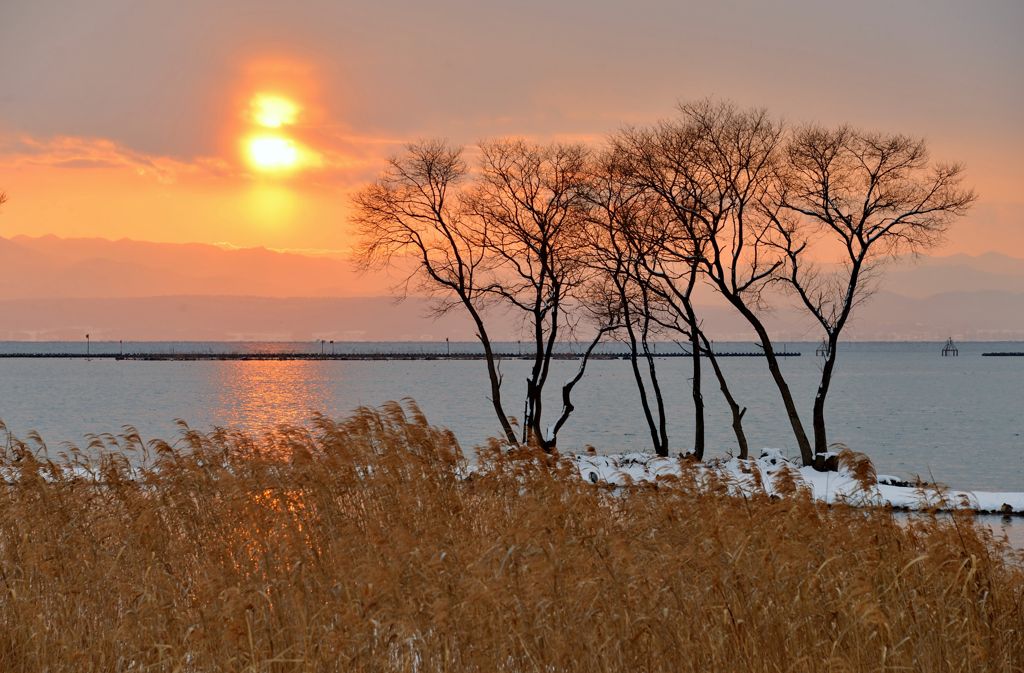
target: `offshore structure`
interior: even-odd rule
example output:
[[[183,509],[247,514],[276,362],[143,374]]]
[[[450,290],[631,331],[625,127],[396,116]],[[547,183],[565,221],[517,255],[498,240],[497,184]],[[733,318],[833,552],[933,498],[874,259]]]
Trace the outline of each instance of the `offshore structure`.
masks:
[[[942,356],[958,356],[958,348],[954,345],[951,336],[947,341],[944,347],[941,352]]]

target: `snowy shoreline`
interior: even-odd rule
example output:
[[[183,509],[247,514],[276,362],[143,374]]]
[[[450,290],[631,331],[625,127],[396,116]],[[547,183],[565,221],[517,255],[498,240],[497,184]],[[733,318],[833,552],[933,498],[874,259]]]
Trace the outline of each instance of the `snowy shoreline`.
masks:
[[[815,501],[859,507],[890,507],[895,510],[922,512],[946,512],[970,510],[977,514],[1024,517],[1024,492],[992,492],[952,489],[940,483],[914,483],[889,475],[876,474],[867,455],[850,452],[845,463],[841,454],[828,454],[839,457],[839,470],[820,472],[811,467],[802,467],[784,456],[782,450],[764,448],[757,459],[715,458],[702,462],[683,457],[660,457],[654,454],[637,452],[606,455],[563,453],[562,458],[572,461],[581,479],[613,489],[632,486],[679,487],[725,492],[738,497],[757,494],[781,497],[802,491],[808,492]],[[57,461],[51,465],[71,479],[100,484],[104,483],[99,466]],[[0,484],[13,486],[19,483],[21,468],[6,464],[0,470]],[[464,461],[459,471],[464,478],[487,469],[478,457]],[[132,466],[125,460],[123,478],[129,482],[139,479],[138,466]],[[45,461],[35,463],[44,482],[54,480],[54,475],[42,468]]]
[[[969,509],[979,514],[1024,515],[1024,492],[987,492],[950,489],[940,484],[911,485],[893,476],[881,475],[857,478],[851,470],[841,464],[839,471],[819,472],[810,467],[800,467],[786,459],[780,449],[762,449],[759,459],[737,459],[694,462],[683,459],[662,457],[647,453],[633,453],[603,456],[566,454],[576,463],[580,477],[593,483],[620,486],[647,484],[669,486],[683,478],[694,479],[698,487],[723,484],[735,495],[763,492],[769,495],[783,496],[794,488],[809,489],[814,500],[830,504],[843,503],[858,506],[889,506],[894,509],[912,511],[948,511]]]

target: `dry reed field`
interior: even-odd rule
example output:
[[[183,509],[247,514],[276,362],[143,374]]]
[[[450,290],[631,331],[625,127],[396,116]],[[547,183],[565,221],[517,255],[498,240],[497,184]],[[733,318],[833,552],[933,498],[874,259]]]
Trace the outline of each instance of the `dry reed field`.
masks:
[[[52,463],[12,440],[0,461],[6,484],[0,488],[0,671],[1015,671],[1024,666],[1024,571],[1020,558],[965,515],[897,519],[891,512],[816,505],[806,495],[731,497],[724,484],[700,491],[684,476],[653,488],[608,488],[582,480],[568,460],[554,456],[489,447],[480,453],[481,471],[466,479],[461,451],[452,434],[430,426],[415,407],[363,408],[341,422],[318,418],[315,432],[283,427],[259,437],[230,431],[184,432],[174,447],[159,442],[143,445],[136,434],[97,438],[86,457],[78,451]]]

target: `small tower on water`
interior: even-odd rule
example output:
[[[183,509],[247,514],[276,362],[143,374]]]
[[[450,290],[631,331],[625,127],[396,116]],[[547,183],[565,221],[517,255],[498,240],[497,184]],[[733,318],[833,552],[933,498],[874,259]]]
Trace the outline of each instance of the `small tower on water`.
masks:
[[[947,341],[944,347],[941,352],[942,356],[958,356],[958,348],[954,345],[951,336]]]

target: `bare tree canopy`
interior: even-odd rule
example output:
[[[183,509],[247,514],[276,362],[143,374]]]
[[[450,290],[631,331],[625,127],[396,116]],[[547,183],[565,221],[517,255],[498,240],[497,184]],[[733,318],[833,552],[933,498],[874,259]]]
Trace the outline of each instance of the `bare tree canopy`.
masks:
[[[875,267],[896,255],[921,252],[937,246],[953,221],[966,213],[976,198],[974,191],[962,187],[964,168],[958,164],[930,163],[926,141],[901,135],[859,131],[844,125],[833,129],[812,125],[797,129],[788,140],[783,162],[779,168],[776,193],[768,208],[773,217],[788,260],[786,279],[798,298],[826,334],[826,358],[814,404],[813,419],[816,455],[828,452],[823,410],[834,367],[838,340],[856,306],[872,293],[871,274]],[[822,266],[818,261],[831,250],[838,251],[839,268]]]
[[[562,300],[581,284],[587,268],[580,259],[587,205],[583,197],[588,174],[589,149],[579,144],[555,144],[547,147],[531,144],[519,138],[482,143],[481,175],[469,201],[471,210],[483,224],[480,239],[487,252],[506,271],[500,275],[500,286],[492,289],[526,312],[541,310],[556,318]]]
[[[563,415],[548,429],[542,427],[543,390],[548,377],[555,346],[559,340],[570,340],[574,333],[569,302],[578,298],[590,268],[582,260],[589,205],[584,197],[589,175],[590,150],[585,145],[555,143],[544,147],[516,138],[481,143],[481,173],[466,203],[479,225],[479,239],[488,257],[492,276],[486,291],[511,309],[523,312],[524,329],[528,331],[534,344],[534,364],[528,380],[523,427],[524,439],[548,449],[554,447],[558,430],[571,410],[567,391],[563,386]]]
[[[515,434],[502,406],[500,392],[501,379],[481,312],[488,295],[480,285],[485,266],[487,249],[480,240],[487,232],[467,221],[462,201],[463,185],[468,169],[462,157],[463,150],[439,139],[408,144],[405,155],[388,159],[388,169],[375,181],[355,193],[352,198],[355,213],[352,218],[359,240],[355,260],[365,269],[388,265],[399,255],[410,255],[418,260],[415,273],[404,281],[401,290],[404,295],[412,281],[439,299],[438,312],[444,312],[460,304],[470,314],[485,352],[491,386],[491,401],[506,438],[511,444],[516,442]]]
[[[480,245],[473,239],[474,231],[464,227],[459,193],[468,170],[462,157],[462,149],[450,146],[444,141],[432,140],[409,144],[405,155],[388,158],[388,167],[377,180],[358,191],[351,198],[356,211],[352,218],[359,239],[355,260],[365,269],[389,266],[398,255],[413,255],[419,259],[417,280],[426,290],[437,292],[439,287],[458,293],[463,292],[471,296],[478,292],[473,282],[481,261]]]
[[[858,131],[845,126],[830,130],[816,125],[795,130],[787,144],[779,203],[784,208],[804,217],[807,224],[825,229],[841,241],[849,259],[867,262],[908,252],[915,253],[932,248],[941,241],[949,226],[956,218],[965,214],[977,197],[972,190],[963,188],[964,168],[961,164],[930,163],[926,140],[895,134]]]

